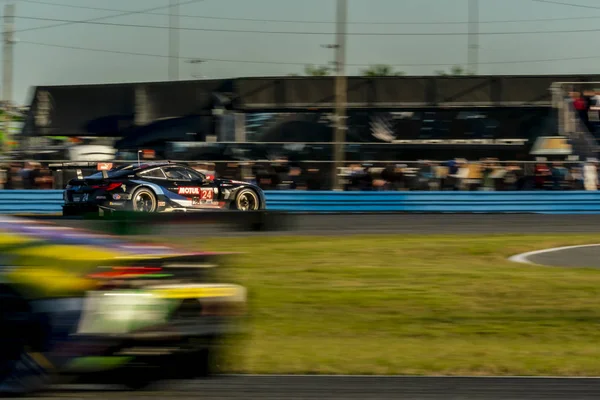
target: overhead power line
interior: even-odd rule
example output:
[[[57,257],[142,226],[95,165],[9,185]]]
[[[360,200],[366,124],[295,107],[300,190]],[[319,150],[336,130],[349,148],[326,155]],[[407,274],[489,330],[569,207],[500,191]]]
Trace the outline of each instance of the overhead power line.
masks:
[[[62,21],[62,23],[38,27],[28,28],[20,30],[15,30],[14,33],[18,33],[30,31],[46,29],[65,26],[75,24],[90,24],[95,22],[112,18],[145,13],[163,9],[167,9],[171,7],[169,4],[164,6],[156,7],[146,9],[131,11],[126,11],[116,14],[84,20],[60,20],[44,19],[47,21]],[[184,5],[201,2],[205,0],[190,0],[179,3],[179,5]],[[25,17],[18,17],[23,19]]]
[[[561,5],[565,6],[581,8],[592,9],[600,9],[600,6],[583,5],[556,1],[550,0],[531,0],[534,2],[549,4]]]
[[[213,20],[254,22],[312,24],[326,24],[332,25],[336,22],[332,20],[327,21],[321,20],[298,20],[247,18],[225,17],[202,15],[176,14],[175,16],[186,18]],[[348,21],[347,25],[467,25],[469,21]],[[560,21],[591,19],[600,19],[600,15],[598,16],[565,17],[530,19],[489,20],[483,21],[479,21],[479,24],[519,23],[543,22]],[[61,4],[35,0],[19,0],[20,2],[81,9],[86,9],[99,11],[122,12],[126,12],[126,10],[109,8],[105,8],[65,4]],[[171,15],[167,13],[147,12],[138,12],[138,14],[142,14],[162,16],[168,16]]]
[[[241,30],[233,29],[177,27],[178,30],[191,31],[239,33],[248,34],[270,34],[293,35],[334,35],[334,32],[294,31]],[[470,34],[467,32],[364,32],[347,32],[346,35],[351,36],[465,36]],[[139,28],[156,29],[171,29],[167,26],[163,26],[140,24],[131,24],[119,23],[99,22],[95,20],[81,21],[77,21],[37,17],[18,16],[15,18],[32,20],[55,21],[61,21],[68,24],[77,23],[83,23],[93,25],[98,25]],[[600,32],[600,27],[593,29],[552,30],[532,31],[513,31],[479,32],[476,35],[522,35],[545,34],[570,33],[587,33]],[[17,30],[17,33],[34,29]]]
[[[169,58],[169,55],[133,52],[114,50],[93,48],[44,43],[29,41],[20,41],[20,43],[46,47],[50,47],[95,52],[159,58]],[[571,57],[524,60],[518,60],[479,62],[480,65],[515,64],[541,63],[567,61],[600,59],[600,55],[595,56]],[[265,60],[250,60],[230,59],[210,58],[202,57],[203,61],[235,63],[282,65],[304,66],[316,63],[304,62],[269,61]],[[460,62],[452,63],[430,63],[408,64],[385,64],[396,67],[435,67],[460,65]],[[346,66],[357,67],[366,67],[374,65],[372,64],[367,64],[347,63]],[[196,57],[177,57],[183,60],[194,60],[199,59]]]

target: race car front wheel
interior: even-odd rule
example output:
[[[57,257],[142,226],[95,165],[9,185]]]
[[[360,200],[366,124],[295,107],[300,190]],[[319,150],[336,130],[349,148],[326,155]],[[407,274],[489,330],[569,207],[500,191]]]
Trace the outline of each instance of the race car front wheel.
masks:
[[[235,205],[235,209],[242,211],[257,211],[260,207],[260,201],[256,192],[250,189],[243,189],[236,195]]]
[[[157,205],[157,200],[155,195],[150,189],[144,188],[140,188],[133,194],[132,201],[133,211],[138,212],[142,212],[151,213],[156,211]]]

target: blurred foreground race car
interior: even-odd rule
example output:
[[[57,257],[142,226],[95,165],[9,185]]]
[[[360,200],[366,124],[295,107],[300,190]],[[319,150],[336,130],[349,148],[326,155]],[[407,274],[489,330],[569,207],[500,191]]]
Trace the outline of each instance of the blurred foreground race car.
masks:
[[[50,164],[52,170],[78,169],[78,177],[69,181],[64,192],[63,216],[71,216],[92,213],[118,211],[129,211],[150,213],[159,212],[178,212],[220,210],[224,209],[246,211],[255,211],[264,209],[266,205],[265,197],[261,188],[246,182],[210,178],[186,165],[167,162],[155,162],[151,163],[138,163],[114,168],[112,163],[98,163],[97,168],[100,172],[84,177],[81,173],[81,167],[91,164],[72,163]]]
[[[242,286],[221,282],[220,273],[225,253],[188,253],[167,247],[125,243],[120,238],[26,220],[1,217],[0,226],[0,394],[21,394],[44,389],[51,383],[105,383],[120,384],[135,389],[163,379],[187,379],[208,376],[216,371],[221,340],[243,332],[246,303],[246,290]]]

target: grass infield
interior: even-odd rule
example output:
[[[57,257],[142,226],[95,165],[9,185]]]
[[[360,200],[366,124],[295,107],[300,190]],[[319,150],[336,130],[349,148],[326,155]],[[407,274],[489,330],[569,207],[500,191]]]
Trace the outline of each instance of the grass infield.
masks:
[[[387,374],[480,375],[600,375],[600,269],[540,267],[511,263],[505,258],[516,253],[551,247],[600,242],[598,235],[491,235],[403,236],[387,235],[344,237],[300,237],[203,239],[190,242],[190,246],[210,250],[239,250],[246,254],[234,257],[236,280],[249,288],[252,315],[249,334],[230,348],[225,368],[230,373]]]

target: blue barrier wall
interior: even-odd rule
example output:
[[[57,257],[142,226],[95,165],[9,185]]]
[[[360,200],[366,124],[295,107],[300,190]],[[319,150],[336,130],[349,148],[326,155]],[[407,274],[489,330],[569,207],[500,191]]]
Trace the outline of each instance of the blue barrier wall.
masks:
[[[501,213],[529,212],[538,213],[600,213],[600,192],[572,191],[500,192],[355,192],[339,192],[319,191],[311,192],[289,191],[270,191],[266,193],[267,209],[281,211],[308,212],[402,212]]]
[[[0,190],[0,214],[38,213],[56,213],[62,211],[63,197],[63,190]]]
[[[319,191],[266,191],[267,209],[277,211],[304,212],[437,212],[460,213],[516,213],[520,212],[543,213],[560,213],[567,214],[585,213],[600,214],[600,191],[574,191],[502,192],[341,192]],[[62,190],[0,190],[0,213],[60,213],[63,202]]]

